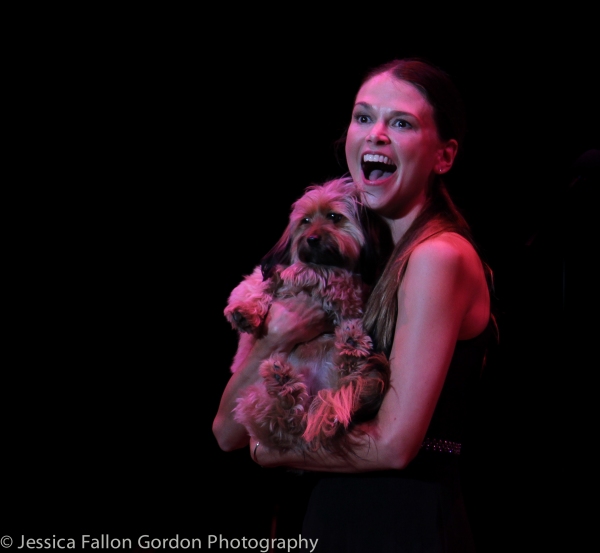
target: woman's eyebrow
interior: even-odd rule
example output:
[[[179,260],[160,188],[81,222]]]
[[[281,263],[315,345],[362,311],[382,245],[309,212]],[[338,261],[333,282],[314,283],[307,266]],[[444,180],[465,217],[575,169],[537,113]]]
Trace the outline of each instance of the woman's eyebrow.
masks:
[[[392,116],[405,116],[418,117],[413,113],[409,112],[400,110],[393,110],[388,113]],[[362,107],[368,109],[374,109],[372,105],[366,102],[357,102],[354,106],[354,108],[358,107]]]

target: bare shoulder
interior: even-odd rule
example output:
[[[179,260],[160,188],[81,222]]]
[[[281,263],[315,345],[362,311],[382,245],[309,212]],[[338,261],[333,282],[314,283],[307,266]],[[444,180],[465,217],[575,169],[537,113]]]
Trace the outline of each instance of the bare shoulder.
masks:
[[[458,335],[459,339],[467,339],[477,335],[484,329],[488,322],[490,310],[490,296],[482,260],[473,245],[463,237],[454,233],[445,233],[420,243],[412,253],[407,269],[407,288],[409,294],[422,292],[452,306],[456,313],[462,313]]]
[[[418,266],[425,270],[429,268],[438,270],[444,267],[450,270],[467,271],[473,270],[479,272],[482,266],[480,258],[477,252],[471,243],[463,237],[455,233],[446,232],[426,240],[417,246],[411,256],[411,260],[410,264]]]

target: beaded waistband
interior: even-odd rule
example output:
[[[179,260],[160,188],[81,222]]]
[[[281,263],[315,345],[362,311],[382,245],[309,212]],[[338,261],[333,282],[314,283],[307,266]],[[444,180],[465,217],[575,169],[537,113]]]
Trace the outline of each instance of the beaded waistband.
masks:
[[[454,442],[446,440],[431,438],[426,437],[423,442],[421,446],[423,450],[447,453],[458,455],[460,455],[461,443]]]

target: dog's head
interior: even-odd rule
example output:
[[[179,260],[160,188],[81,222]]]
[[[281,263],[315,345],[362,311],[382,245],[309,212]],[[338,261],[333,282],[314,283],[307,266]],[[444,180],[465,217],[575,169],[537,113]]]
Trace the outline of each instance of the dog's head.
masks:
[[[279,264],[287,265],[298,262],[342,268],[360,274],[366,283],[372,284],[382,266],[384,260],[390,252],[392,243],[389,227],[380,217],[364,206],[360,199],[360,195],[351,178],[345,177],[328,181],[321,185],[314,184],[306,188],[303,194],[292,206],[288,225],[279,241],[263,258],[261,264],[264,277],[268,278],[273,268]]]

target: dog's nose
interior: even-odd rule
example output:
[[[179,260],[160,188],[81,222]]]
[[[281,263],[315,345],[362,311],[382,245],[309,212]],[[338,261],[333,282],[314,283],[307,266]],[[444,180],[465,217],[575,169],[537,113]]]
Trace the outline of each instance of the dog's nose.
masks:
[[[315,246],[320,242],[320,236],[315,234],[314,234],[307,237],[307,241],[310,247]]]

